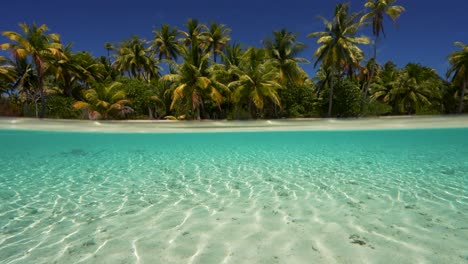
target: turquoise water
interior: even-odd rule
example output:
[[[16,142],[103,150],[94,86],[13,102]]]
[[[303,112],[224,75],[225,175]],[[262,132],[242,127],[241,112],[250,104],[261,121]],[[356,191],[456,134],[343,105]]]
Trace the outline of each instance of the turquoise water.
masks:
[[[246,132],[155,134],[44,132],[35,131],[0,130],[0,259],[0,263],[468,263],[468,128],[451,129],[339,131]]]

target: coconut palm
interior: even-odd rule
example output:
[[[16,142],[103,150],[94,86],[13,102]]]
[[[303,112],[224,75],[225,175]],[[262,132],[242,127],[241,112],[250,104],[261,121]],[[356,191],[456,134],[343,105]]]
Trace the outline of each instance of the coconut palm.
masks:
[[[104,46],[104,47],[107,51],[107,58],[108,64],[111,64],[110,57],[110,53],[114,48],[112,44],[108,42],[106,42]]]
[[[409,63],[401,72],[391,68],[391,65],[385,65],[380,78],[372,87],[373,94],[371,98],[383,101],[383,102],[392,106],[394,113],[405,114],[412,114],[416,113],[425,107],[429,107],[437,104],[441,97],[440,91],[443,85],[435,70],[417,64]]]
[[[11,41],[10,43],[5,43],[0,46],[3,50],[10,50],[14,57],[23,58],[31,58],[37,77],[37,89],[39,92],[41,100],[41,109],[39,117],[43,118],[45,115],[45,100],[46,102],[45,93],[44,80],[46,75],[46,71],[50,61],[64,57],[62,50],[62,45],[58,34],[45,34],[49,30],[45,24],[38,26],[35,23],[31,25],[25,24],[19,24],[23,32],[6,31],[1,33]]]
[[[384,25],[384,16],[386,15],[392,19],[395,24],[400,15],[405,11],[405,7],[398,5],[393,5],[397,0],[366,0],[365,7],[370,11],[364,15],[361,19],[361,23],[371,18],[372,22],[372,30],[377,42],[378,39],[381,33],[385,36]],[[376,54],[376,50],[374,45],[374,57]]]
[[[148,82],[153,78],[158,76],[158,72],[159,68],[158,63],[154,58],[151,52],[150,48],[145,47],[144,41],[136,37],[128,41],[121,43],[120,47],[117,51],[117,57],[113,64],[114,67],[121,72],[127,72],[130,77],[142,79]]]
[[[438,77],[434,70],[415,64],[410,63],[406,66],[396,81],[397,82],[394,88],[391,92],[391,99],[399,113],[413,114],[419,111],[423,107],[432,105],[433,101],[435,102],[440,96],[438,88],[433,85],[437,82]]]
[[[84,101],[78,101],[73,104],[74,109],[87,109],[90,119],[108,119],[112,117],[123,116],[132,112],[134,110],[127,105],[131,102],[126,99],[126,94],[120,87],[121,83],[117,82],[113,82],[109,84],[99,83],[94,83],[93,88],[83,91]]]
[[[214,62],[217,63],[217,55],[220,54],[230,39],[229,33],[232,31],[223,24],[219,24],[212,22],[208,28],[205,24],[201,27],[205,30],[201,35],[201,37],[205,45],[207,50],[211,50],[213,54]]]
[[[201,44],[202,44],[201,39],[201,32],[204,27],[204,25],[203,24],[199,24],[198,20],[194,19],[188,19],[185,25],[187,29],[187,31],[179,31],[179,33],[183,36],[178,40],[182,43],[187,47],[196,48],[200,48]]]
[[[459,47],[462,49],[453,52],[448,55],[449,62],[451,66],[447,72],[447,78],[452,77],[452,81],[454,84],[457,80],[461,83],[459,91],[459,100],[458,113],[463,113],[463,102],[465,95],[466,88],[468,81],[468,45],[460,42],[455,42],[455,46]]]
[[[85,88],[89,88],[92,82],[102,82],[107,79],[109,75],[116,74],[115,71],[117,70],[109,70],[109,65],[106,65],[105,61],[101,61],[93,57],[90,53],[86,52],[80,52],[72,55],[72,59],[75,63],[79,65],[78,72],[79,81],[82,82]]]
[[[323,68],[330,72],[329,81],[329,99],[328,116],[331,116],[333,97],[333,84],[335,76],[342,70],[352,76],[354,70],[358,67],[359,63],[364,57],[362,50],[357,46],[360,44],[369,44],[369,39],[365,36],[355,37],[361,25],[358,20],[359,13],[348,14],[349,8],[348,4],[343,3],[336,6],[333,21],[322,18],[325,24],[325,31],[321,32],[315,32],[308,35],[308,37],[317,38],[317,42],[319,46],[313,55],[316,60],[314,66],[321,62]]]
[[[210,53],[203,54],[200,49],[194,48],[181,47],[181,54],[184,58],[184,62],[178,66],[177,73],[173,74],[168,74],[162,77],[163,80],[172,82],[175,86],[173,93],[173,99],[171,104],[171,108],[187,106],[191,109],[193,118],[200,119],[205,100],[207,99],[214,102],[220,107],[223,100],[221,90],[229,90],[226,86],[211,77],[211,69],[209,66],[209,61]],[[196,45],[197,41],[193,38],[192,45]]]
[[[276,61],[279,68],[280,77],[279,81],[283,84],[289,83],[297,85],[301,85],[307,77],[307,75],[299,65],[301,63],[308,63],[307,59],[297,57],[299,53],[305,49],[305,44],[297,41],[297,36],[283,28],[282,30],[273,32],[273,39],[266,39],[263,43],[269,57]]]
[[[281,106],[278,90],[282,88],[282,85],[277,81],[280,79],[280,75],[277,63],[273,60],[268,60],[265,49],[249,48],[243,55],[239,66],[233,68],[233,72],[238,76],[238,80],[229,83],[228,87],[232,89],[232,100],[237,104],[244,100],[248,100],[248,104],[249,112],[252,113],[252,105],[261,111],[264,107],[266,98],[269,98],[276,106]]]
[[[20,57],[16,56],[14,59],[9,61],[9,64],[11,73],[16,78],[11,82],[7,82],[7,88],[6,92],[8,92],[10,97],[16,97],[21,103],[25,103],[25,112],[30,112],[27,110],[31,102],[35,105],[35,116],[39,118],[39,109],[38,104],[41,99],[41,95],[39,90],[37,89],[38,79],[36,72],[32,64],[27,57]]]
[[[177,38],[179,32],[176,27],[171,27],[166,24],[163,25],[161,25],[160,29],[156,29],[152,32],[154,32],[154,37],[151,48],[157,55],[159,60],[161,60],[164,58],[170,60],[176,60],[179,54]]]
[[[390,97],[392,89],[396,86],[398,77],[400,73],[396,66],[393,62],[388,62],[383,65],[381,72],[376,72],[375,81],[371,84],[370,88],[371,94],[371,99],[373,99],[388,104],[390,101]]]
[[[241,45],[237,43],[236,43],[232,45],[229,44],[225,46],[225,52],[220,54],[221,56],[222,63],[228,68],[232,67],[233,66],[239,66],[240,63],[242,58],[243,52],[244,52]]]
[[[10,60],[2,56],[0,56],[0,78],[5,82],[14,82],[14,81],[17,77],[17,72],[16,74],[15,68],[12,64]]]
[[[385,38],[384,23],[384,19],[385,15],[391,18],[395,24],[401,13],[405,11],[405,9],[403,6],[395,5],[396,0],[367,0],[365,6],[369,11],[368,13],[364,14],[360,21],[363,22],[368,20],[372,20],[372,31],[375,38],[374,43],[374,47],[373,62],[377,63],[377,43],[379,39],[381,32]],[[363,95],[363,99],[362,104],[364,104],[368,91],[370,83],[374,75],[374,68],[370,68],[368,84],[364,86]]]
[[[63,94],[63,95],[71,97],[72,95],[72,91],[77,82],[77,81],[82,70],[81,66],[75,58],[71,50],[71,45],[67,45],[63,50],[64,58],[57,60],[51,61],[49,69],[51,75],[55,76],[55,82],[59,87]]]

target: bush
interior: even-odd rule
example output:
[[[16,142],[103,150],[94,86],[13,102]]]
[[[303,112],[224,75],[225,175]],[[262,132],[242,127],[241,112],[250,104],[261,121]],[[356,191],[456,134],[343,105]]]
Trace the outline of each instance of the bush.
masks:
[[[279,91],[281,102],[283,108],[282,117],[293,118],[310,117],[314,117],[319,116],[319,106],[317,97],[313,89],[312,85],[308,85],[304,84],[304,85],[288,87]]]
[[[368,102],[364,107],[363,113],[366,115],[375,116],[387,115],[391,113],[392,111],[392,107],[388,105],[381,102],[376,101],[372,100],[373,101]]]
[[[348,79],[344,79],[335,81],[334,86],[333,100],[332,111],[332,116],[339,117],[354,117],[360,115],[360,106],[362,95],[361,91],[356,83]],[[324,89],[322,97],[323,100],[322,109],[326,114],[328,111],[329,99],[329,89],[328,87]]]
[[[81,111],[74,109],[72,105],[74,101],[73,98],[69,97],[60,96],[54,95],[56,96],[51,96],[47,98],[46,102],[47,112],[47,117],[50,118],[74,119],[78,119],[81,115]],[[41,105],[39,102],[38,106],[39,110]]]

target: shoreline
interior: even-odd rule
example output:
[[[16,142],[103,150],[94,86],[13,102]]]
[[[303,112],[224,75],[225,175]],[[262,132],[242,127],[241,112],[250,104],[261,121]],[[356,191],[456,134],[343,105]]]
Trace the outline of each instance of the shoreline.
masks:
[[[454,128],[468,128],[468,115],[455,115],[451,116],[395,116],[360,118],[309,118],[287,119],[255,120],[141,120],[113,120],[97,121],[89,120],[55,119],[17,118],[0,117],[0,130],[46,131],[69,132],[97,132],[120,133],[181,133],[204,132],[248,132],[271,131],[335,131],[358,130],[380,130]]]

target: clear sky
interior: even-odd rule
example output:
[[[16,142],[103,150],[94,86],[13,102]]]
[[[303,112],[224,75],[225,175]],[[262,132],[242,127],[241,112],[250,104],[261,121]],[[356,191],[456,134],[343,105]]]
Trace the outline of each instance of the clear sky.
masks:
[[[220,0],[180,0],[166,1],[144,0],[80,0],[76,1],[50,0],[24,0],[20,1],[5,1],[1,4],[0,31],[10,30],[19,31],[19,22],[46,24],[54,32],[60,34],[64,43],[74,42],[74,51],[86,50],[96,56],[105,55],[104,42],[117,43],[134,35],[147,39],[151,39],[153,27],[166,23],[182,28],[187,18],[195,18],[204,23],[212,21],[225,24],[232,29],[231,37],[233,42],[259,46],[264,38],[270,36],[272,31],[285,28],[298,34],[299,40],[307,44],[309,48],[301,55],[310,60],[316,47],[315,40],[306,38],[309,33],[323,30],[323,23],[316,17],[320,15],[331,19],[335,4],[343,1],[331,0],[236,0],[232,1]],[[398,21],[397,30],[389,19],[384,22],[387,37],[379,43],[378,62],[384,62],[389,59],[402,66],[409,62],[417,62],[435,69],[443,76],[448,66],[446,59],[447,54],[454,50],[453,43],[457,40],[468,44],[468,22],[466,18],[468,7],[468,0],[400,0],[396,3],[405,6],[406,10]],[[356,11],[363,8],[365,0],[350,0],[351,8]],[[314,73],[313,64],[303,65],[307,72]],[[370,56],[372,49],[368,46],[363,49]],[[367,29],[362,33],[370,35]],[[7,40],[2,37],[0,44]]]

